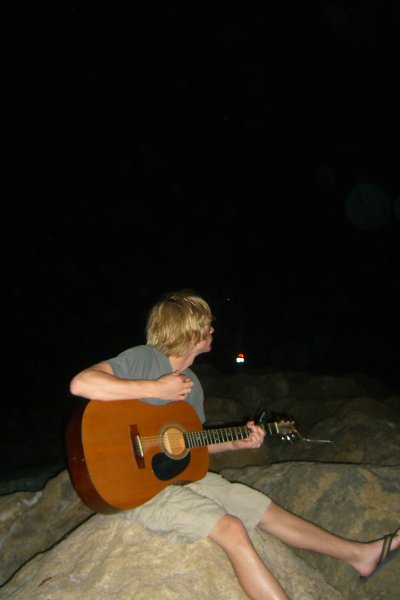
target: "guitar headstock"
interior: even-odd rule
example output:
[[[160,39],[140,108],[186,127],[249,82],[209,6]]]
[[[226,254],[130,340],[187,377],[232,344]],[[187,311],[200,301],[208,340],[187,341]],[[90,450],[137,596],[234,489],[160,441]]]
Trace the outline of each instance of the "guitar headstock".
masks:
[[[281,438],[282,441],[287,441],[292,443],[301,437],[297,429],[294,421],[284,420],[280,420],[273,422],[276,429],[276,435]]]
[[[292,443],[297,440],[300,440],[305,443],[310,444],[335,444],[330,440],[305,438],[298,430],[295,422],[293,419],[286,415],[281,416],[274,414],[272,419],[266,419],[266,414],[264,411],[258,421],[261,426],[262,426],[267,436],[269,435],[279,437],[282,441],[286,441]]]
[[[262,426],[267,436],[272,436],[280,438],[283,441],[291,443],[302,437],[298,431],[294,420],[287,416],[274,415],[273,419],[266,419],[266,414],[265,412],[260,416],[259,422]]]

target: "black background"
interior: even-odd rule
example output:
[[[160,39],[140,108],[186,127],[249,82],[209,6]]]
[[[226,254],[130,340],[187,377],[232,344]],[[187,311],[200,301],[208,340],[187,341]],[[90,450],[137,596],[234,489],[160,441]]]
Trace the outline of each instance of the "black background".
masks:
[[[69,395],[68,383],[76,371],[143,341],[146,311],[163,292],[192,287],[209,300],[216,318],[214,352],[205,358],[222,370],[233,370],[235,353],[245,352],[248,365],[336,373],[358,370],[384,379],[394,391],[398,389],[399,237],[399,52],[400,9],[397,2],[316,0],[308,3],[281,0],[273,2],[220,3],[168,2],[139,3],[122,2],[115,6],[51,3],[47,8],[24,2],[2,10],[3,45],[2,174],[3,345],[4,351],[3,443],[9,466],[52,461],[51,443],[61,446],[64,425],[74,401]],[[50,437],[48,454],[24,456],[23,447],[39,437]]]

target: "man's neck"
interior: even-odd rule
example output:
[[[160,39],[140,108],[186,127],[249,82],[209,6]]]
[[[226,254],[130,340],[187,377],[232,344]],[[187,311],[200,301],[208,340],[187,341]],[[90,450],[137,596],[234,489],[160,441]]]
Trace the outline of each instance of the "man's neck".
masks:
[[[182,357],[173,356],[169,357],[169,358],[173,371],[183,371],[187,368],[191,366],[193,364],[194,358],[192,355],[188,356],[186,355]]]

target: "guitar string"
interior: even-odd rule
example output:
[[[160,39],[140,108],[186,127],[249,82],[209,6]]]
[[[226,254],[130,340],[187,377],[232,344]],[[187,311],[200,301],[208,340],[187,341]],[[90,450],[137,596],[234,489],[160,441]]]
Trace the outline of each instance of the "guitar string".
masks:
[[[139,436],[141,440],[145,440],[150,441],[157,440],[164,435],[173,436],[179,438],[186,435],[190,437],[196,436],[200,438],[208,438],[211,436],[217,437],[222,435],[243,434],[247,436],[250,434],[251,430],[245,426],[242,427],[222,428],[202,430],[196,431],[174,431],[168,430],[163,433],[161,431],[158,435],[144,436]],[[284,435],[286,431],[279,430],[275,433]],[[265,431],[266,434],[270,432]],[[236,439],[240,439],[238,436]]]
[[[202,431],[186,432],[171,432],[159,433],[158,435],[146,436],[139,436],[142,441],[146,440],[148,441],[157,440],[164,435],[175,436],[173,437],[180,438],[185,435],[190,436],[197,436],[203,438],[207,438],[211,435],[219,435],[228,434],[232,435],[232,430],[228,428],[223,429],[218,429]],[[244,428],[239,431],[244,434],[249,434],[250,430],[248,428]]]
[[[171,449],[180,449],[182,446],[182,440],[185,436],[184,433],[189,434],[189,441],[202,442],[200,445],[206,446],[210,443],[216,443],[216,437],[218,436],[222,438],[225,432],[226,439],[221,441],[230,441],[229,433],[232,434],[231,430],[227,429],[220,429],[195,432],[165,432],[168,437],[168,443]],[[163,433],[158,435],[140,437],[142,444],[147,445],[158,441],[163,437]],[[249,430],[246,428],[242,428],[241,432],[248,437]],[[239,437],[235,437],[235,439],[244,439]],[[214,434],[214,439],[210,436]]]
[[[168,435],[168,442],[171,448],[180,448],[182,440],[186,435],[190,441],[194,441],[198,443],[201,439],[202,444],[199,445],[206,445],[209,443],[224,443],[222,442],[249,438],[251,430],[245,426],[241,427],[221,428],[190,432],[184,431],[167,431],[156,435],[140,437],[142,444],[149,444],[158,442],[163,435]]]

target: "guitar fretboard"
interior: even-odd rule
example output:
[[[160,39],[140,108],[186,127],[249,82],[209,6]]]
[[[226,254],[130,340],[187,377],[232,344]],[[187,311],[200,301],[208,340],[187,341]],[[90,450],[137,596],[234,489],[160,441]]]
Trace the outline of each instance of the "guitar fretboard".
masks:
[[[229,427],[213,429],[209,429],[198,431],[184,433],[185,444],[187,448],[192,448],[206,446],[212,444],[216,444],[243,439],[247,439],[251,433],[251,429],[246,426],[236,426],[234,427]],[[282,428],[279,422],[274,421],[264,424],[260,424],[266,435],[282,435]]]
[[[192,448],[204,446],[242,439],[247,439],[251,433],[250,429],[244,426],[239,427],[232,427],[203,430],[205,431],[186,432],[184,433],[185,443],[187,448]]]

